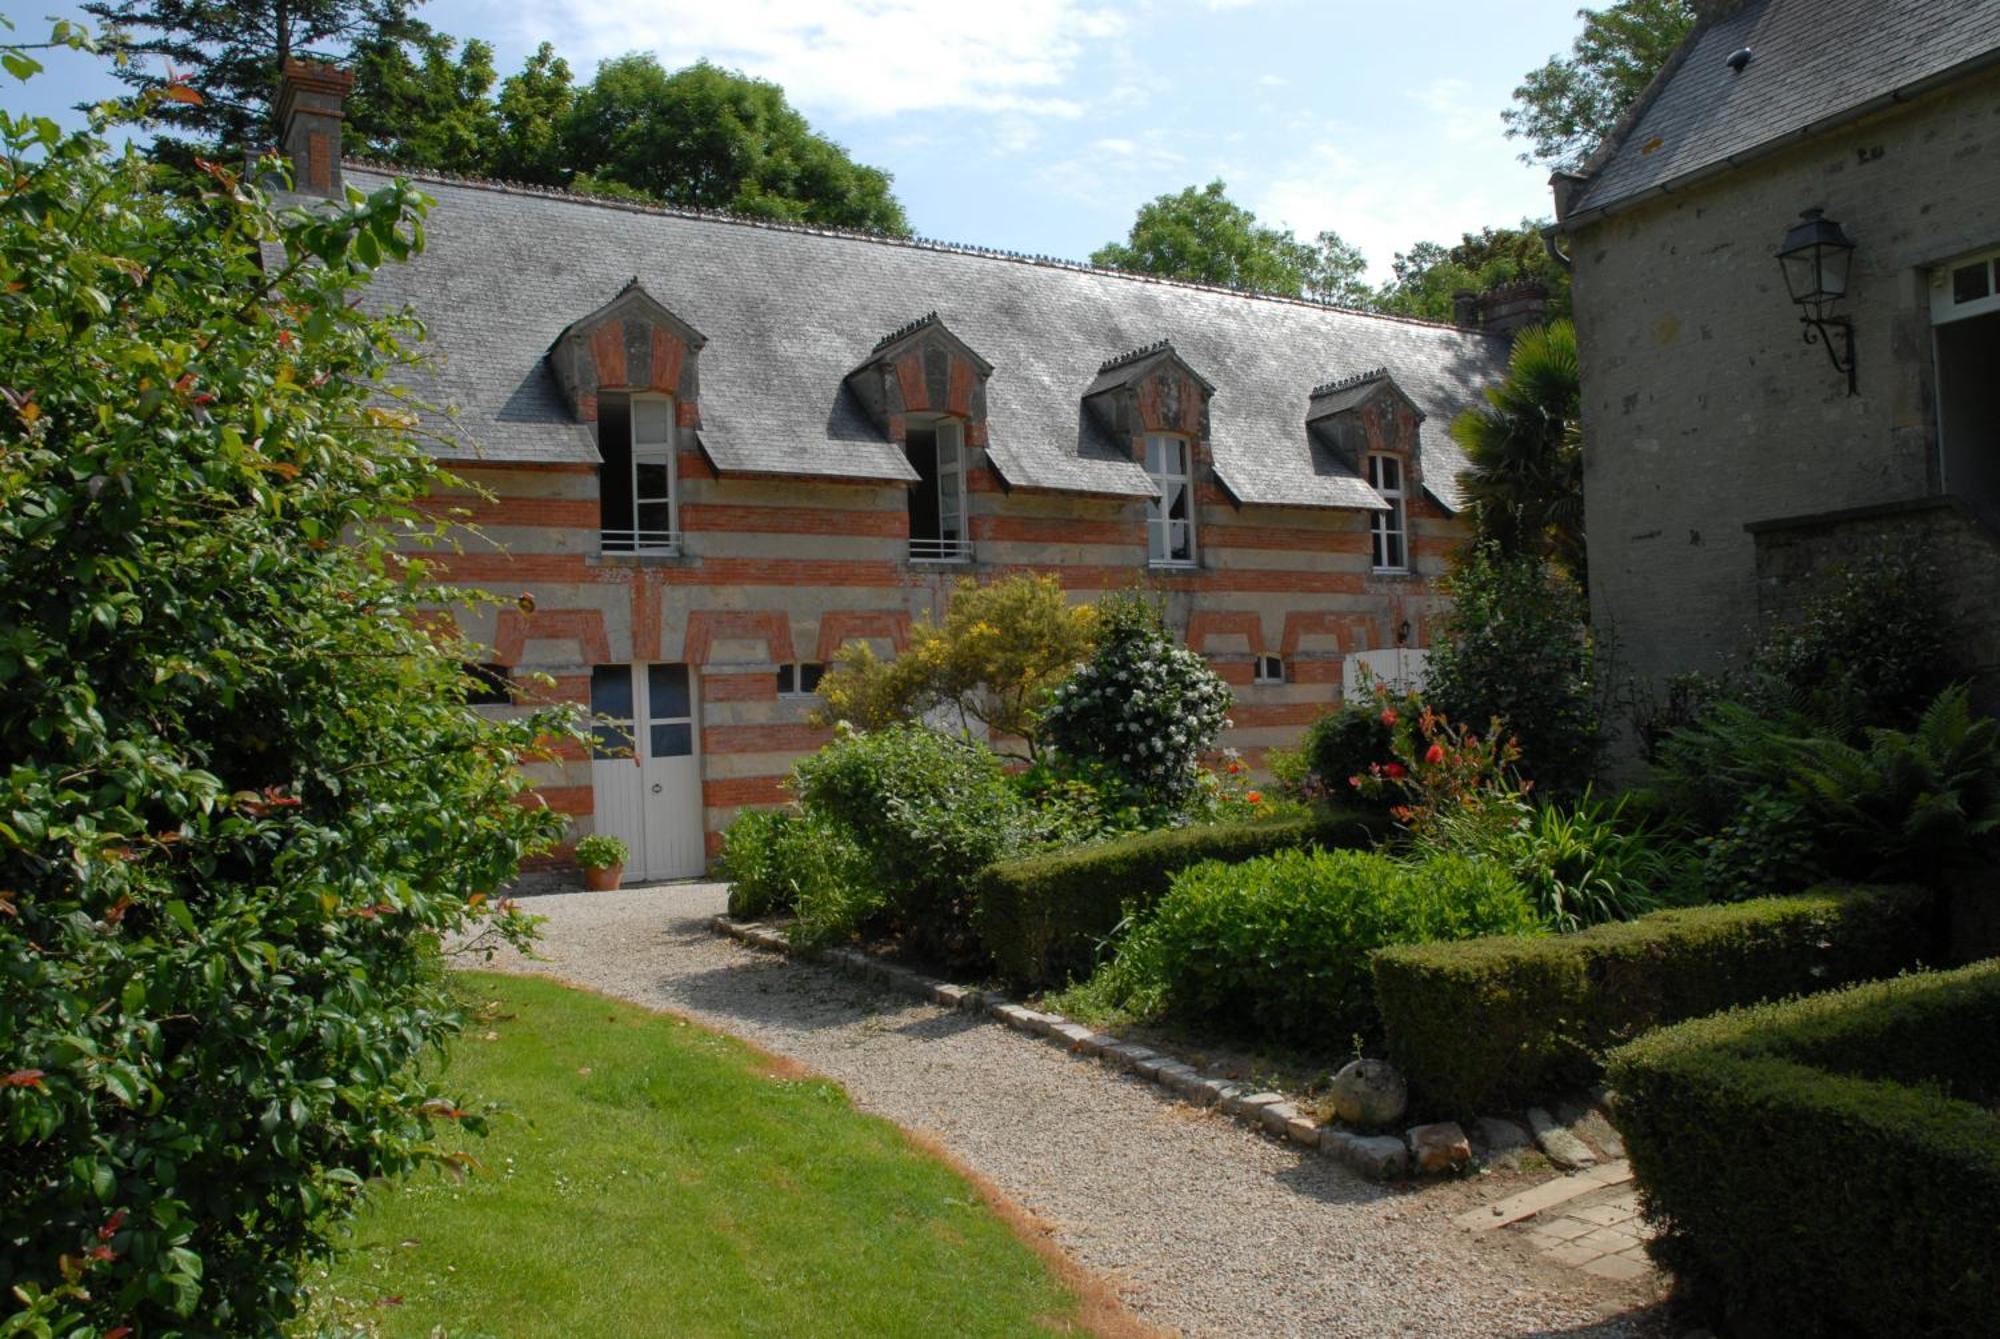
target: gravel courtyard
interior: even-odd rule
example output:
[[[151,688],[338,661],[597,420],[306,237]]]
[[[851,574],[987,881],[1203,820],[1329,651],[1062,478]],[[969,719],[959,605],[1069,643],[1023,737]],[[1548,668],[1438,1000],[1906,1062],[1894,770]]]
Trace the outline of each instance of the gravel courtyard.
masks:
[[[975,1017],[881,992],[827,969],[756,952],[714,935],[704,922],[725,905],[720,884],[684,884],[614,893],[558,894],[523,899],[524,909],[547,918],[538,962],[511,956],[495,959],[500,970],[537,972],[643,1004],[673,1010],[788,1057],[843,1083],[858,1106],[930,1136],[1046,1224],[1070,1257],[1112,1282],[1133,1312],[1160,1329],[1195,1335],[1345,1336],[1650,1335],[1660,1332],[1656,1319],[1618,1319],[1636,1299],[1473,1241],[1448,1222],[1470,1202],[1460,1186],[1436,1186],[1419,1193],[1374,1186],[1319,1154],[1274,1141],[1163,1096],[1160,1090]]]

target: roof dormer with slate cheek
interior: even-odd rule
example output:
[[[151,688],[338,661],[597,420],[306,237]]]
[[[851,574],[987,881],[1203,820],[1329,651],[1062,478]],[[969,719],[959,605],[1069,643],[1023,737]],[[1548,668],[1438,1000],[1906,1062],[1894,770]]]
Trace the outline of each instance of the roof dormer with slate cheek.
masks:
[[[597,422],[599,392],[652,393],[673,396],[678,427],[699,427],[698,354],[707,341],[702,334],[654,299],[635,276],[609,303],[569,325],[549,348],[547,356],[562,396],[580,422]]]
[[[986,385],[993,366],[946,327],[935,311],[879,339],[868,358],[846,376],[847,385],[877,428],[902,450],[916,478],[910,489],[908,557],[912,563],[966,563],[973,558],[967,500],[968,482],[987,437]]]
[[[1422,486],[1422,464],[1419,451],[1420,429],[1426,416],[1385,370],[1380,368],[1351,377],[1326,383],[1312,390],[1306,425],[1316,448],[1328,452],[1342,467],[1365,479],[1387,510],[1370,513],[1372,569],[1379,574],[1399,574],[1413,571],[1410,520]]]
[[[1192,567],[1198,563],[1197,502],[1201,486],[1214,476],[1209,436],[1209,405],[1215,388],[1178,355],[1170,341],[1164,340],[1117,356],[1103,364],[1084,397],[1085,411],[1118,448],[1128,449],[1146,471],[1158,495],[1147,504],[1148,562],[1154,567]]]

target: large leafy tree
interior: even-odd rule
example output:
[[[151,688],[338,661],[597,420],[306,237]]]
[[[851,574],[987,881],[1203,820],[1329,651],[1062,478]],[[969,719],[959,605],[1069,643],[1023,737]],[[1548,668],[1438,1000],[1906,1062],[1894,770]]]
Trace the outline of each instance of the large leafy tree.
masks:
[[[564,155],[562,136],[576,94],[570,65],[545,41],[527,60],[520,72],[505,79],[496,105],[499,124],[491,155],[490,171],[508,180],[547,185],[567,184],[570,174]]]
[[[632,54],[606,62],[577,97],[567,119],[564,141],[571,161],[594,181],[612,181],[644,196],[678,205],[729,211],[750,216],[907,235],[910,228],[886,172],[854,162],[839,145],[813,131],[776,85],[703,62],[670,74],[649,54]]]
[[[1580,378],[1575,328],[1567,319],[1520,332],[1514,343],[1505,379],[1484,391],[1487,404],[1466,409],[1450,424],[1451,435],[1465,450],[1470,467],[1463,477],[1474,531],[1504,558],[1522,556],[1553,561],[1580,587],[1586,571],[1581,440],[1579,426]]]
[[[1479,233],[1465,233],[1454,246],[1424,240],[1397,254],[1392,264],[1393,279],[1376,294],[1373,305],[1379,310],[1439,321],[1454,320],[1454,295],[1461,290],[1480,291],[1533,279],[1548,289],[1550,316],[1566,316],[1570,309],[1570,281],[1568,271],[1554,261],[1541,241],[1539,221],[1523,220],[1518,228],[1483,227]]]
[[[1516,106],[1502,112],[1509,137],[1527,140],[1529,148],[1521,160],[1559,170],[1574,170],[1582,164],[1666,62],[1697,19],[1693,0],[1619,0],[1600,10],[1578,10],[1584,27],[1567,56],[1556,56],[1526,76],[1513,95]]]
[[[491,45],[476,39],[466,41],[453,59],[456,42],[452,37],[426,30],[411,35],[379,34],[357,44],[348,60],[356,79],[347,107],[345,150],[402,164],[433,167],[469,174],[489,172],[500,141],[501,117],[489,95],[496,78]]]
[[[1229,199],[1225,182],[1217,178],[1204,187],[1191,186],[1142,205],[1125,241],[1105,244],[1090,255],[1094,265],[1264,293],[1304,296],[1359,306],[1368,295],[1361,278],[1366,263],[1360,252],[1333,232],[1324,230],[1311,244],[1300,242],[1290,231],[1260,223],[1253,212]]]
[[[562,827],[558,815],[525,806],[516,761],[565,728],[552,716],[490,722],[465,705],[470,651],[422,612],[451,599],[390,548],[431,531],[420,505],[440,481],[394,388],[411,322],[372,316],[361,301],[369,274],[420,249],[423,197],[402,183],[360,200],[283,213],[221,166],[185,183],[133,151],[110,152],[102,124],[66,137],[51,119],[0,115],[0,627],[0,1288],[0,1331],[47,1335],[278,1333],[298,1306],[302,1256],[321,1250],[369,1181],[445,1155],[439,1127],[480,1120],[437,1087],[436,1051],[460,1021],[442,972],[446,942],[497,930],[519,940],[523,918],[488,897]],[[0,65],[25,71],[22,52],[0,50]]]
[[[422,33],[410,16],[416,0],[114,0],[84,0],[82,11],[121,33],[125,49],[134,59],[118,68],[118,77],[138,91],[167,89],[180,79],[201,97],[154,103],[153,112],[168,128],[199,146],[236,148],[269,140],[277,129],[272,120],[279,73],[290,57],[333,59],[365,44]]]

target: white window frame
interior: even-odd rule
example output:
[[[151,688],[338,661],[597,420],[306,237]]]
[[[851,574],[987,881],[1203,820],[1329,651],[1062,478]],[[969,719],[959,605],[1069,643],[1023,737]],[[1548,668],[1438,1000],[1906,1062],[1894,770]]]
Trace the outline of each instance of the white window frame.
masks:
[[[1283,658],[1277,655],[1264,654],[1257,656],[1254,663],[1253,683],[1263,685],[1283,685],[1286,681],[1286,667]]]
[[[956,418],[941,417],[931,421],[921,421],[911,426],[932,432],[936,457],[936,490],[940,534],[935,538],[913,536],[910,541],[911,562],[934,563],[966,563],[972,559],[972,543],[968,533],[965,482],[964,424]]]
[[[1378,453],[1367,456],[1368,477],[1371,488],[1389,505],[1389,511],[1370,512],[1371,552],[1372,570],[1379,573],[1406,573],[1410,571],[1410,542],[1407,507],[1408,472],[1406,463],[1400,456]],[[1387,472],[1383,466],[1393,466],[1396,483],[1392,486],[1382,482]],[[1400,562],[1389,562],[1391,542],[1400,551]]]
[[[604,531],[601,546],[608,552],[677,556],[681,549],[682,535],[679,525],[679,484],[677,472],[677,414],[672,397],[632,393],[628,405],[628,470],[632,503],[631,528]],[[644,497],[639,490],[639,472],[642,465],[662,464],[666,470],[667,496]],[[664,440],[642,441],[640,435],[641,405],[660,407],[666,424]],[[669,527],[665,530],[646,530],[639,526],[640,507],[667,504]]]
[[[799,701],[817,699],[817,677],[812,688],[803,688],[806,670],[814,667],[822,678],[828,666],[823,662],[788,662],[777,667],[776,675],[781,675],[787,670],[791,671],[792,688],[788,690],[783,687],[781,679],[777,695],[782,700]]]
[[[1184,569],[1198,566],[1192,442],[1186,436],[1154,433],[1144,437],[1145,469],[1160,494],[1147,500],[1147,550],[1149,567]],[[1177,486],[1186,498],[1186,516],[1182,520],[1169,517],[1170,487]],[[1187,556],[1174,557],[1176,530],[1185,530]]]
[[[1934,267],[1930,273],[1931,317],[1934,326],[2000,311],[2000,248],[1982,253],[1964,256]],[[1984,266],[1988,287],[1985,296],[1961,302],[1955,300],[1954,278],[1958,272],[1973,266]]]

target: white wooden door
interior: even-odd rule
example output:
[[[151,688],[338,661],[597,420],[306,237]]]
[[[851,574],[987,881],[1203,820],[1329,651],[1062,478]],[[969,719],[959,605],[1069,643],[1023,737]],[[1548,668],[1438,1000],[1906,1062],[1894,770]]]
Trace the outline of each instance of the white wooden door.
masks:
[[[705,868],[704,827],[692,677],[685,665],[599,665],[592,670],[592,712],[595,720],[592,771],[596,831],[619,837],[631,852],[624,872],[627,882],[696,876]]]

